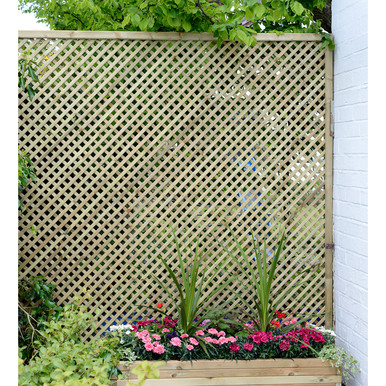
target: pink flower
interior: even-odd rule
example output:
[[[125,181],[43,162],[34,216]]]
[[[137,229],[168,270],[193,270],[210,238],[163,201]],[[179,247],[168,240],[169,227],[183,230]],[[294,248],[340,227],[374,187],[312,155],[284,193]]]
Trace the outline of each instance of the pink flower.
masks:
[[[153,334],[152,337],[156,340],[160,340],[161,339],[160,335],[156,334]]]
[[[186,348],[190,351],[194,349],[194,346],[192,345],[187,345]]]
[[[226,338],[228,342],[234,343],[234,341],[235,343],[237,339],[235,337],[231,336],[227,338]]]
[[[181,335],[181,338],[188,338],[189,336],[189,335],[185,333]]]
[[[234,343],[233,342],[230,346],[230,352],[235,353],[233,352],[238,352],[240,350],[240,346],[238,344]]]
[[[216,344],[218,344],[219,343],[217,339],[212,339],[211,343]]]
[[[212,328],[211,328],[207,331],[211,334],[216,334],[217,336],[218,331],[216,329]]]
[[[203,336],[205,334],[204,331],[200,330],[198,330],[197,332],[196,330],[196,335],[199,336]]]
[[[156,347],[160,344],[158,341],[156,341],[152,344]]]
[[[199,344],[197,340],[195,338],[191,337],[189,340],[192,345],[198,345]]]
[[[149,342],[145,344],[145,347],[146,351],[152,351],[154,348],[153,344],[152,344]]]
[[[154,346],[153,352],[157,354],[163,354],[165,350],[163,345],[159,345],[155,347]]]
[[[224,336],[226,335],[224,331],[221,331],[217,333],[217,336],[219,336],[217,337]]]
[[[292,319],[284,322],[284,325],[287,325],[297,323],[297,319],[293,318]],[[308,323],[309,322],[306,322],[306,327]]]
[[[142,342],[145,343],[150,343],[152,339],[151,338],[150,336],[146,336],[142,338]]]
[[[180,338],[176,337],[175,337],[171,339],[170,343],[175,346],[180,347],[181,347],[181,342]]]
[[[166,328],[164,328],[163,330],[162,328],[162,333],[170,332],[170,330]]]
[[[289,349],[290,345],[289,341],[285,340],[282,340],[280,344],[279,343],[279,348],[283,351],[285,351]]]
[[[142,333],[144,336],[149,335],[149,334],[148,330],[143,330]]]
[[[212,338],[210,337],[205,337],[204,340],[210,343],[212,342]]]
[[[248,351],[252,351],[253,347],[254,347],[253,344],[249,343],[245,343],[244,345],[244,349]]]
[[[221,345],[228,342],[227,338],[226,338],[222,336],[218,339],[218,343]]]

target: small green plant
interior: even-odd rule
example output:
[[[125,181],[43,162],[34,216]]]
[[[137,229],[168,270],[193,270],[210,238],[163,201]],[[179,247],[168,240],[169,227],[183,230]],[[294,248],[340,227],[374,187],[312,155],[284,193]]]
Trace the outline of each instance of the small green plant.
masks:
[[[19,148],[18,153],[18,209],[22,211],[23,210],[22,199],[22,194],[31,181],[35,183],[37,181],[36,177],[36,173],[32,162],[27,152]]]
[[[282,301],[292,288],[281,293],[281,296],[274,300],[272,297],[272,287],[276,269],[283,250],[285,238],[285,234],[282,235],[278,243],[274,248],[275,252],[270,262],[268,262],[268,254],[266,240],[262,252],[260,246],[255,244],[255,239],[252,234],[252,239],[257,269],[253,267],[248,256],[235,236],[232,230],[229,228],[230,231],[246,268],[241,264],[239,257],[235,255],[225,246],[220,241],[219,243],[239,268],[250,279],[246,286],[240,282],[240,286],[251,293],[253,297],[253,302],[247,302],[240,294],[233,290],[231,291],[244,305],[252,317],[255,329],[266,332],[274,328],[271,323],[275,316],[275,312]],[[296,323],[283,327],[283,331],[295,328],[299,324],[304,320],[301,320]]]
[[[36,93],[35,89],[33,87],[32,82],[39,82],[39,78],[36,72],[36,67],[39,65],[33,60],[28,59],[28,53],[22,53],[21,57],[18,61],[18,83],[23,91],[27,90],[28,96],[30,101],[32,101]]]
[[[135,369],[131,370],[132,373],[137,375],[138,379],[138,383],[129,382],[125,385],[128,386],[143,386],[145,383],[146,379],[158,379],[160,375],[160,373],[158,369],[158,367],[162,365],[162,362],[156,363],[151,363],[147,361],[144,361],[138,365]]]
[[[318,356],[324,361],[328,360],[333,368],[334,367],[339,369],[342,368],[342,373],[346,380],[352,379],[355,373],[360,371],[358,365],[358,361],[353,358],[353,356],[348,355],[346,351],[342,348],[338,347],[334,344],[324,346],[318,353]]]
[[[187,258],[188,263],[185,267],[180,247],[174,231],[173,230],[174,239],[177,251],[179,264],[179,273],[175,274],[172,269],[162,257],[160,258],[175,286],[178,292],[177,298],[158,278],[153,275],[154,278],[163,289],[178,311],[178,322],[179,326],[184,333],[192,334],[200,328],[199,323],[198,316],[203,317],[208,310],[203,306],[205,302],[212,298],[219,292],[227,288],[232,280],[236,280],[238,276],[235,276],[229,279],[209,292],[205,292],[207,288],[211,286],[211,284],[216,276],[223,268],[226,261],[225,260],[215,269],[208,278],[204,272],[199,273],[203,258],[203,253],[199,251],[199,241],[197,240],[194,254]],[[221,309],[229,302],[225,302],[219,307],[210,311],[216,311]],[[160,309],[156,309],[157,312],[166,313]],[[182,284],[180,284],[180,276],[182,279]]]
[[[46,327],[41,333],[43,339],[39,345],[39,351],[35,358],[26,366],[19,355],[19,385],[71,385],[110,385],[110,379],[113,375],[121,377],[120,373],[116,366],[119,360],[116,350],[119,343],[117,338],[103,339],[97,339],[85,344],[81,339],[81,334],[87,327],[96,327],[92,315],[86,312],[86,308],[82,303],[84,298],[76,295],[74,304],[66,305],[59,320],[52,319],[44,323]]]

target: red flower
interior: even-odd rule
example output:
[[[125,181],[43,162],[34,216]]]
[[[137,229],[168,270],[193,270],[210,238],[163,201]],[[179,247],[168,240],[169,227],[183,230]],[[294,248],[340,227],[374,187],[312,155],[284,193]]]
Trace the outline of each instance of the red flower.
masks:
[[[230,352],[235,353],[233,352],[238,352],[240,350],[240,346],[238,344],[234,343],[233,343],[228,347],[230,348]]]
[[[271,324],[275,326],[275,327],[279,327],[280,323],[279,321],[271,321]]]
[[[282,319],[285,318],[286,314],[285,316],[285,313],[278,313],[277,316],[278,319]]]
[[[156,306],[158,308],[162,308],[163,304],[164,303],[161,303]]]
[[[279,343],[279,347],[282,351],[286,351],[288,348],[289,350],[290,344],[287,340],[282,340],[280,344]]]

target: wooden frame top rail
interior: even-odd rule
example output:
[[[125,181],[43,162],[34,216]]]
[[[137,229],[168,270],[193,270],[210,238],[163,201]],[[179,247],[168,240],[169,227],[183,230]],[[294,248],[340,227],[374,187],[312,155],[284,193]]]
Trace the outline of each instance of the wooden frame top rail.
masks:
[[[152,32],[130,31],[72,31],[68,30],[42,31],[25,30],[21,31],[18,31],[18,38],[43,38],[78,39],[97,39],[150,40],[181,40],[185,41],[189,40],[196,41],[214,41],[218,39],[210,33],[190,33],[168,32]],[[322,37],[320,34],[302,33],[286,33],[279,35],[275,33],[263,33],[259,34],[255,34],[257,41],[321,41]]]

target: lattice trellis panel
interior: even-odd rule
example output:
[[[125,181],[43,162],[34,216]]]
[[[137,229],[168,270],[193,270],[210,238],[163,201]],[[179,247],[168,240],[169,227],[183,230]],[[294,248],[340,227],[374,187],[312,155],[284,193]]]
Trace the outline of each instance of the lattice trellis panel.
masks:
[[[153,34],[129,33],[119,38],[113,33],[24,32],[19,34],[19,48],[38,62],[41,85],[32,103],[21,90],[19,101],[19,144],[29,152],[37,170],[38,182],[25,193],[25,210],[19,222],[19,259],[22,276],[42,274],[56,285],[59,302],[64,304],[86,287],[92,294],[91,310],[102,309],[98,324],[101,331],[119,317],[130,315],[141,316],[146,311],[137,308],[136,304],[165,302],[172,312],[172,306],[152,275],[171,285],[158,257],[177,267],[176,250],[170,236],[173,227],[184,249],[193,244],[198,235],[205,249],[203,266],[209,273],[222,262],[224,255],[217,241],[233,245],[224,223],[229,224],[244,247],[252,254],[251,231],[261,240],[265,236],[272,251],[280,229],[285,229],[288,236],[285,253],[276,278],[276,295],[296,282],[293,273],[308,270],[308,282],[293,289],[281,304],[289,313],[331,311],[331,252],[324,245],[331,241],[331,141],[329,133],[329,95],[331,91],[331,55],[320,47],[320,37],[313,35],[264,36],[254,48],[228,42],[218,49],[206,34]],[[235,264],[229,264],[213,282],[212,289],[237,271]],[[229,298],[231,292],[224,291],[210,304],[217,305]],[[247,278],[242,277],[231,286],[243,292],[247,300],[251,295],[239,286]],[[29,231],[32,225],[38,231],[36,236]],[[329,316],[317,322],[330,321]]]

